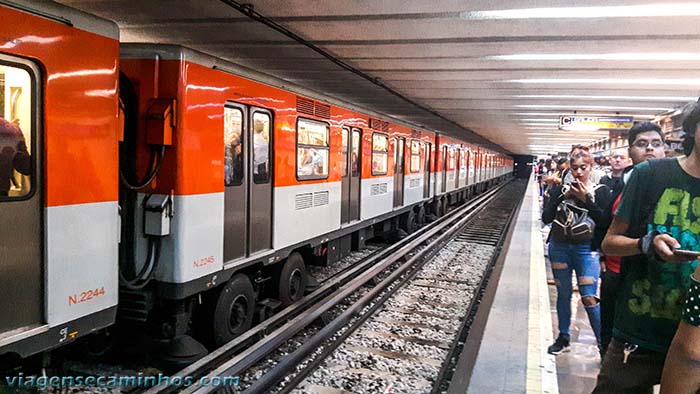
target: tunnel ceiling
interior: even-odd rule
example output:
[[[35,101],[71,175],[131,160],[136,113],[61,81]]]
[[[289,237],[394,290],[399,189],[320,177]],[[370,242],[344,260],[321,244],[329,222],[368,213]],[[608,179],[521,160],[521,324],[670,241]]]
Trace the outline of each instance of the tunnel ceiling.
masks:
[[[560,1],[479,1],[413,0],[356,1],[248,0],[253,10],[358,71],[348,70],[286,35],[243,14],[222,0],[197,0],[140,1],[128,0],[59,0],[63,4],[115,21],[121,27],[121,41],[180,44],[246,66],[398,119],[514,153],[542,153],[568,149],[575,142],[588,143],[608,134],[604,131],[574,132],[557,130],[559,116],[568,114],[633,115],[641,119],[664,113],[698,97],[700,89],[700,3],[672,3],[641,1],[598,1],[580,2]]]

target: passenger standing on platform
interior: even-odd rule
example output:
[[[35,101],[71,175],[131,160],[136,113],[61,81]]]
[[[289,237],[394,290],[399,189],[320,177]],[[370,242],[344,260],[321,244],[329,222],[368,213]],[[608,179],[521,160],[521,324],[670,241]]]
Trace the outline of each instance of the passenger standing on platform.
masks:
[[[690,279],[690,285],[681,310],[681,321],[670,346],[665,362],[661,382],[661,394],[680,394],[700,392],[700,265],[697,265],[695,271]],[[691,175],[697,179],[700,175],[700,166],[698,158],[700,150],[700,99],[693,107],[688,109],[688,115],[683,124],[685,135],[683,142],[683,149],[688,161],[697,163],[694,167],[696,171]],[[690,249],[681,242],[681,248]],[[693,249],[698,250],[697,243]]]
[[[594,393],[651,393],[654,385],[660,382],[666,354],[680,321],[683,301],[691,281],[691,274],[698,263],[690,258],[674,254],[673,249],[697,249],[700,244],[700,227],[697,223],[700,197],[700,138],[696,138],[700,112],[700,103],[695,103],[684,120],[686,157],[652,160],[637,165],[624,188],[621,201],[603,244],[603,250],[610,255],[624,256],[622,267],[623,279],[616,306],[613,337],[605,355]],[[697,368],[697,360],[680,357],[675,352],[668,358],[676,371],[669,371],[666,382],[686,375],[687,370],[681,366]],[[685,322],[680,335],[684,335],[688,326]],[[646,140],[647,146],[654,145],[654,140]],[[668,388],[667,392],[677,393],[682,392]]]
[[[630,158],[626,149],[617,149],[610,157],[611,175],[604,175],[599,182],[607,186],[614,195],[619,195],[622,190],[623,182],[622,175],[626,168],[630,167]],[[632,130],[630,130],[630,139],[632,135]],[[630,142],[629,147],[633,146]]]
[[[557,287],[557,309],[559,334],[555,342],[548,349],[548,353],[556,355],[568,350],[570,345],[570,337],[572,282],[572,271],[576,272],[579,293],[598,343],[600,343],[600,305],[597,297],[598,281],[600,273],[600,264],[597,253],[592,250],[592,228],[590,228],[589,237],[585,239],[578,239],[560,234],[553,229],[549,238],[549,256],[553,273]],[[608,206],[610,197],[610,190],[604,185],[596,186],[589,178],[595,160],[586,146],[574,147],[570,156],[570,170],[573,180],[570,184],[556,185],[552,187],[549,199],[543,210],[543,221],[548,224],[552,223],[566,204],[572,204],[587,211],[587,216],[595,222],[601,219],[604,208]]]
[[[612,190],[612,206],[605,210],[605,217],[596,230],[600,229],[604,237],[619,203],[625,181],[629,179],[633,166],[652,158],[664,158],[664,136],[659,126],[649,121],[635,125],[629,130],[627,151],[621,150],[614,152],[611,158],[612,176],[601,180],[605,184]],[[605,256],[605,269],[601,276],[600,300],[601,304],[601,359],[603,358],[612,337],[616,301],[622,281],[620,270],[621,258],[617,256]],[[633,165],[625,166],[628,162],[630,158]]]

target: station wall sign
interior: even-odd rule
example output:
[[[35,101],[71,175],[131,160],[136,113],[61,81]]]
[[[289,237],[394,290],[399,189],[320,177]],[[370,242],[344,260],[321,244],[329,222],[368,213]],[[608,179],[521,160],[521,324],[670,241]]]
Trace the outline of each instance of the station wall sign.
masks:
[[[635,120],[631,117],[601,117],[579,116],[567,115],[569,116],[560,116],[559,129],[564,130],[629,130],[633,125]]]

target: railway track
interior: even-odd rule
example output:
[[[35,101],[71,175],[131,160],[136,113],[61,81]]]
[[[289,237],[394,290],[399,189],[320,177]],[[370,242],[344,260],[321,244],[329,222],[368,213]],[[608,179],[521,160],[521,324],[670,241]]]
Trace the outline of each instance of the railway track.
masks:
[[[240,385],[223,391],[253,393],[283,392],[308,393],[375,392],[441,392],[449,383],[454,364],[469,331],[469,326],[510,221],[523,193],[522,184],[514,182],[485,193],[418,232],[385,249],[372,253],[368,258],[345,269],[324,282],[316,291],[176,375],[183,377],[240,377]],[[218,391],[220,387],[195,385],[184,389],[185,393],[208,393]],[[159,386],[148,390],[149,394],[171,393],[172,388]],[[317,324],[322,317],[326,325]]]

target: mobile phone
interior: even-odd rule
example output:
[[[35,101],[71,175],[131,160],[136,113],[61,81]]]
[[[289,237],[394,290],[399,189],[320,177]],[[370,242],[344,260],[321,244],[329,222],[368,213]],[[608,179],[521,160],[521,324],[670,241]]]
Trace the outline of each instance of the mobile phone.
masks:
[[[576,188],[580,188],[580,183],[578,181],[574,181],[570,183],[570,185],[576,187]]]
[[[700,251],[695,251],[679,249],[674,249],[672,253],[676,256],[685,257],[689,258],[696,259],[700,257]]]

